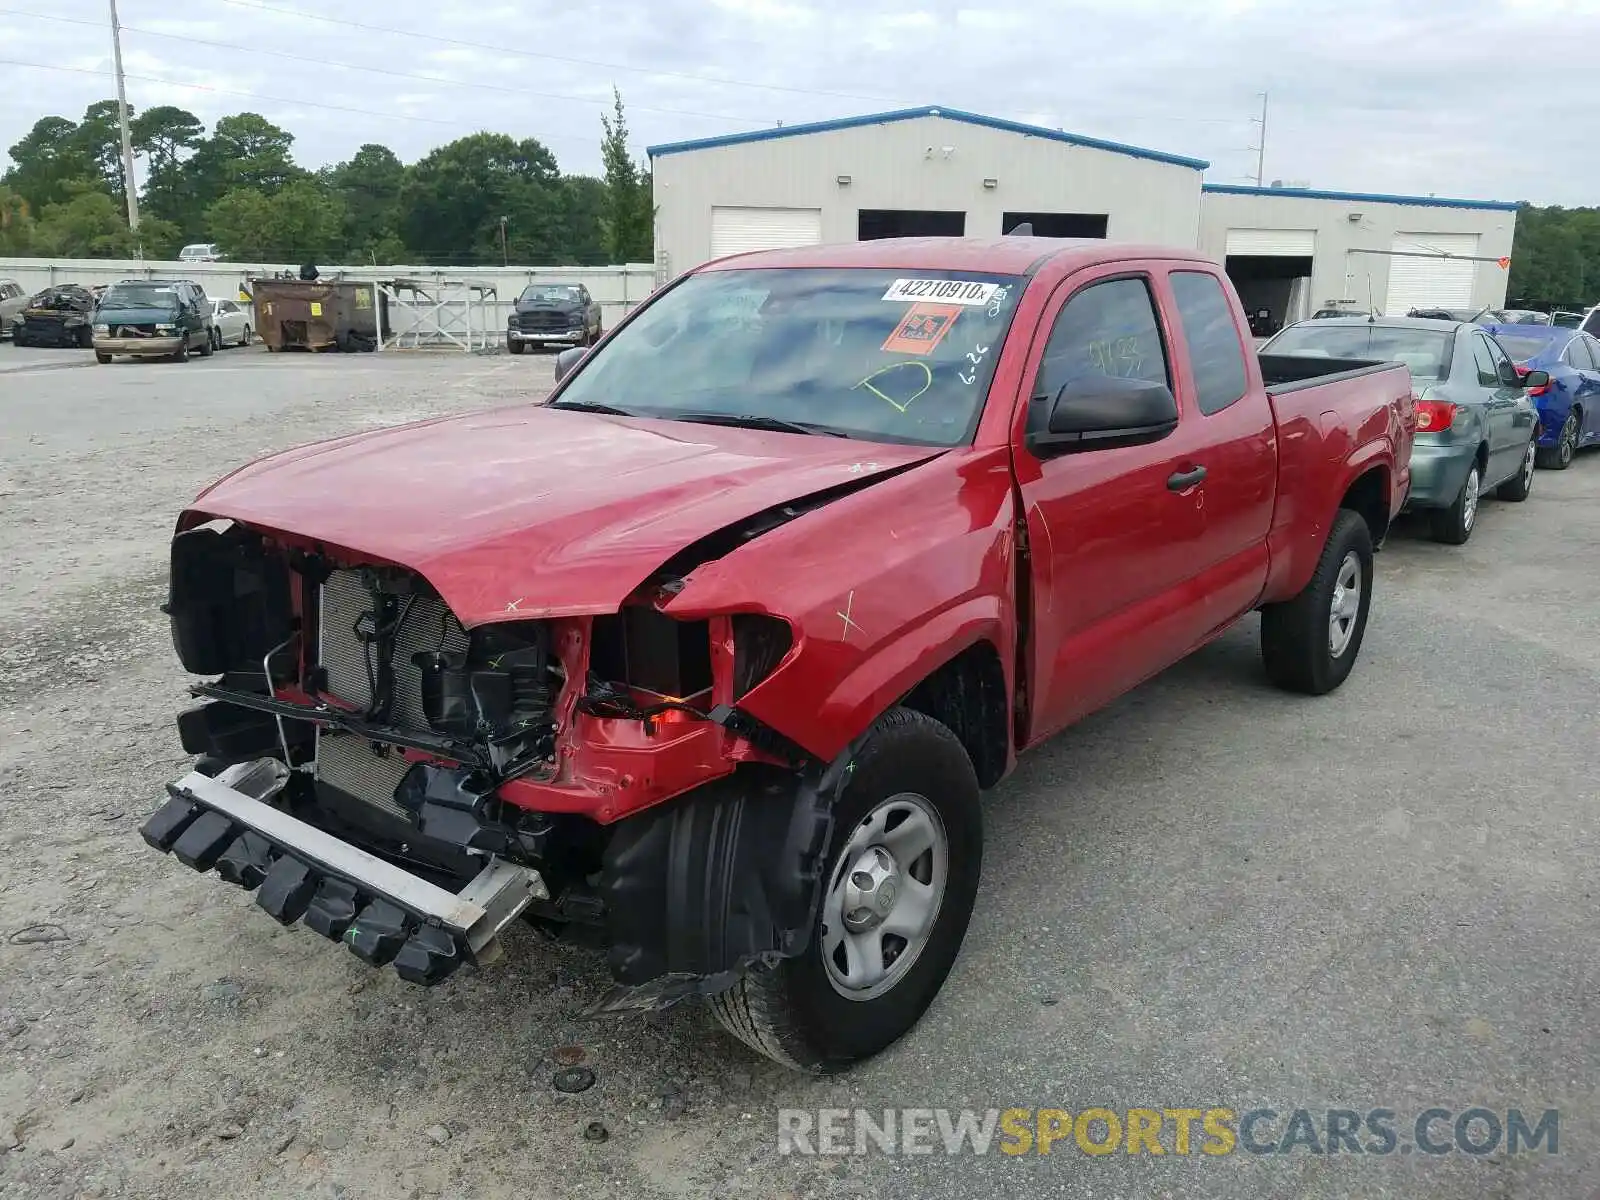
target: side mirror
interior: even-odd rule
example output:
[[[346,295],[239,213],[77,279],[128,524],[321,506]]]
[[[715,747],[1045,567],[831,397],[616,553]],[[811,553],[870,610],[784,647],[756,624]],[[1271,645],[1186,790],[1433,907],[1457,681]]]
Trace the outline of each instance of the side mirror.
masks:
[[[1067,382],[1053,397],[1034,396],[1025,443],[1031,452],[1040,457],[1150,443],[1163,439],[1176,429],[1180,416],[1175,398],[1167,385],[1142,380],[1110,376],[1087,376]]]
[[[1543,370],[1530,370],[1518,380],[1518,385],[1526,389],[1540,388],[1548,386],[1550,382],[1550,376],[1548,372]]]
[[[587,352],[586,348],[578,347],[571,347],[558,353],[554,364],[555,382],[559,383],[581,360]]]

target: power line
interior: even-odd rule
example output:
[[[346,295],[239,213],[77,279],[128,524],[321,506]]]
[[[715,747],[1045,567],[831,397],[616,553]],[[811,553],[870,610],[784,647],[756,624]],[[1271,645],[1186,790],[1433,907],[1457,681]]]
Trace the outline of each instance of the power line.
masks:
[[[140,28],[123,23],[119,26],[122,32],[215,48],[275,57],[302,63],[345,70],[353,70],[458,88],[470,88],[592,105],[600,103],[591,98],[490,83],[466,81],[383,68],[315,58],[293,53],[205,39],[186,34],[174,34]],[[705,118],[758,127],[772,124],[745,117],[630,103],[628,109],[684,116]],[[100,21],[0,7],[0,14],[102,28]]]

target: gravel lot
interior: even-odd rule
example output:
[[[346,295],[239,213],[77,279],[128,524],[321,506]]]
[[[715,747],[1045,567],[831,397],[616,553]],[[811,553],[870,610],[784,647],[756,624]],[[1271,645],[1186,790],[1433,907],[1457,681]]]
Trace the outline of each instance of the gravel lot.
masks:
[[[1262,679],[1254,620],[1039,752],[991,796],[985,886],[963,956],[938,1003],[911,1038],[843,1080],[802,1079],[750,1056],[698,1009],[581,1022],[574,1014],[604,983],[598,961],[516,930],[506,965],[421,991],[301,930],[281,931],[241,893],[145,848],[136,828],[184,764],[172,722],[184,688],[161,614],[166,540],[179,507],[207,481],[260,452],[364,427],[528,399],[549,387],[550,359],[389,354],[311,357],[232,351],[186,364],[92,365],[72,351],[0,350],[0,867],[0,1196],[696,1197],[1589,1197],[1596,1192],[1597,971],[1596,734],[1600,727],[1600,456],[1539,477],[1526,505],[1486,502],[1472,543],[1450,550],[1403,529],[1379,560],[1378,595],[1358,672],[1336,696],[1308,702],[1274,693]],[[1085,1156],[1066,1141],[1049,1156],[811,1158],[776,1154],[777,1108],[844,1106],[1395,1109],[1403,1136],[1410,1116],[1430,1106],[1561,1111],[1558,1155]],[[551,1089],[552,1072],[580,1051],[599,1083],[574,1097]]]

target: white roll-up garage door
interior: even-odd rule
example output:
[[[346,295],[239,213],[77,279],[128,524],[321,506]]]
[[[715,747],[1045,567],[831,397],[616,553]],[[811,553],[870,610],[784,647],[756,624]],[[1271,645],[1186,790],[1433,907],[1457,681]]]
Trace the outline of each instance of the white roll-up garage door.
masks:
[[[1227,256],[1311,257],[1314,253],[1315,230],[1237,229],[1228,230],[1225,252]]]
[[[1477,264],[1470,257],[1478,254],[1479,234],[1453,234],[1400,233],[1393,238],[1391,249],[1394,253],[1389,259],[1389,277],[1384,313],[1389,316],[1402,316],[1411,309],[1424,307],[1463,308],[1470,307]]]
[[[712,209],[711,253],[713,258],[756,250],[777,249],[816,244],[821,242],[821,209],[772,208],[717,206]]]

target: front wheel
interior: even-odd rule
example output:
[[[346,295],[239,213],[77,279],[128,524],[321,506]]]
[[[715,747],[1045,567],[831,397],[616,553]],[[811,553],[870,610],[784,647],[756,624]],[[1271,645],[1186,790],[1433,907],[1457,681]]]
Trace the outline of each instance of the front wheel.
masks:
[[[1284,689],[1311,695],[1327,694],[1340,686],[1350,674],[1362,643],[1370,609],[1373,577],[1372,535],[1363,517],[1351,510],[1339,510],[1310,582],[1292,599],[1262,608],[1261,642],[1264,665],[1271,681]]]
[[[215,352],[217,339],[214,331],[207,331],[205,338],[204,343],[200,350],[201,357],[209,357]]]
[[[732,989],[713,998],[710,1006],[722,1025],[748,1046],[784,1065],[817,1073],[835,1072],[878,1053],[912,1029],[935,997],[954,964],[974,908],[981,866],[982,828],[979,788],[971,761],[950,728],[921,713],[901,707],[882,717],[857,755],[836,808],[819,910],[807,950],[772,966],[753,966]]]
[[[508,352],[514,355],[519,355],[523,353],[525,349],[525,344],[519,340],[508,338],[507,343],[507,348]]]
[[[1535,467],[1537,448],[1534,442],[1530,441],[1518,474],[1498,487],[1496,495],[1501,499],[1513,502],[1525,501],[1530,493]]]
[[[185,336],[180,342],[179,348],[173,352],[172,359],[177,362],[188,362],[190,355],[189,339]]]
[[[112,354],[102,351],[96,351],[95,356],[97,363],[104,365],[112,363]]]

